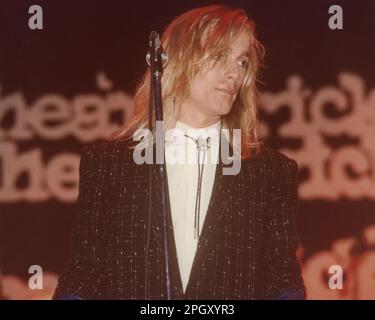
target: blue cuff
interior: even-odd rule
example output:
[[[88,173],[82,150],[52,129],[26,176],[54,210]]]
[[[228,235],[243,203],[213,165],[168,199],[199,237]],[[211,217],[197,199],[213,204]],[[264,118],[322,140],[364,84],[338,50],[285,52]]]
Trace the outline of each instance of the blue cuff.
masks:
[[[53,297],[53,300],[85,300],[82,298],[74,295],[64,294],[60,294],[58,295]]]
[[[302,290],[294,289],[289,289],[285,291],[284,291],[278,296],[273,300],[305,300],[305,298],[304,294]]]

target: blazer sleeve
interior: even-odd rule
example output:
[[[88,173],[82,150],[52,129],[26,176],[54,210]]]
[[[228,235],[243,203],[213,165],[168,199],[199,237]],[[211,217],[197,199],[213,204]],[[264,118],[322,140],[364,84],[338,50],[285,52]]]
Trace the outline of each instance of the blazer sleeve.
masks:
[[[103,250],[103,230],[105,225],[103,215],[104,206],[105,172],[103,157],[103,152],[97,143],[82,148],[79,170],[79,192],[76,204],[76,215],[73,227],[71,253],[70,258],[63,272],[59,278],[58,286],[55,291],[53,299],[60,300],[83,299],[104,299],[104,289],[105,275],[103,271],[105,264]]]
[[[298,241],[296,226],[296,217],[298,206],[298,166],[296,161],[285,157],[276,171],[273,189],[270,200],[270,208],[266,220],[265,233],[266,231],[265,246],[265,299],[305,299],[305,289],[302,278],[300,265],[296,256]]]

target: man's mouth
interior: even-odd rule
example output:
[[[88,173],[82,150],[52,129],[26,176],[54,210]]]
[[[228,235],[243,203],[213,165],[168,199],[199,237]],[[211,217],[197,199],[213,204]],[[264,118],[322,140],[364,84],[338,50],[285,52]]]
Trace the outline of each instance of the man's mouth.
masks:
[[[232,90],[228,88],[214,88],[221,93],[231,96],[234,94],[234,90]]]

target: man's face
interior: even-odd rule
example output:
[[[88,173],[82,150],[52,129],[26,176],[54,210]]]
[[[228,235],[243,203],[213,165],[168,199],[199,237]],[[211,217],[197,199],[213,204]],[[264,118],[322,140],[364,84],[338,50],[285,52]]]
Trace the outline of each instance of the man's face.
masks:
[[[186,107],[191,108],[196,112],[203,113],[208,116],[223,116],[230,112],[234,101],[241,86],[244,80],[245,74],[249,61],[248,52],[250,44],[250,38],[248,33],[242,32],[236,39],[231,46],[226,57],[221,57],[213,68],[214,61],[210,61],[200,74],[197,75],[190,87],[190,94],[186,102]]]

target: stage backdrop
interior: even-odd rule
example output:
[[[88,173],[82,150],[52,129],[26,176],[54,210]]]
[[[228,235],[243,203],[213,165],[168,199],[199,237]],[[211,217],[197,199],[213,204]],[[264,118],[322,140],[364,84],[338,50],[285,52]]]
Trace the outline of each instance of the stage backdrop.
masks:
[[[145,58],[148,34],[152,30],[162,31],[172,17],[196,6],[214,3],[209,1],[100,1],[17,1],[1,1],[0,10],[0,154],[1,284],[3,297],[8,299],[27,298],[50,298],[69,253],[69,241],[78,189],[78,169],[81,146],[109,137],[132,112],[132,97],[135,87],[146,67]],[[375,299],[375,2],[370,0],[354,1],[259,1],[224,1],[229,5],[243,7],[256,22],[259,38],[266,48],[265,65],[262,75],[260,117],[266,143],[297,160],[300,169],[298,229],[301,243],[298,253],[303,266],[303,273],[309,299]],[[36,4],[43,10],[43,30],[29,29],[30,7]],[[330,5],[339,5],[342,10],[343,29],[330,29],[329,20],[335,13],[329,13]],[[38,271],[43,271],[43,290],[38,288]],[[341,268],[343,272],[342,290],[339,281]]]

